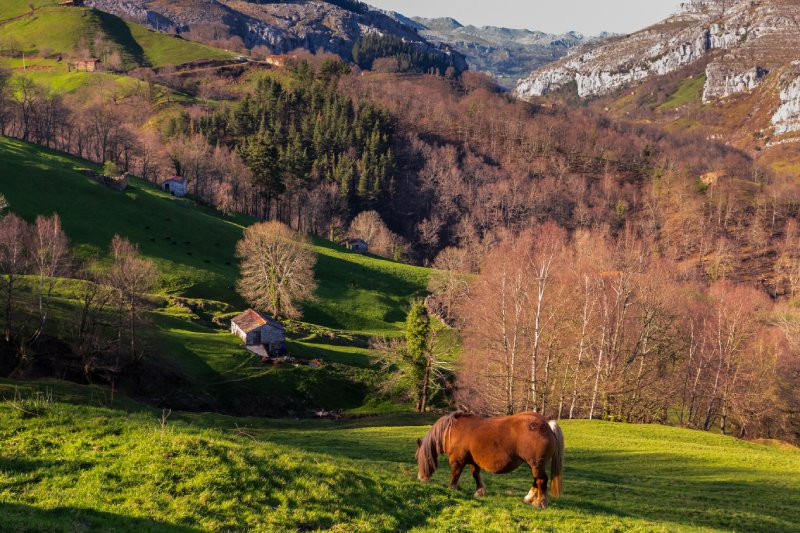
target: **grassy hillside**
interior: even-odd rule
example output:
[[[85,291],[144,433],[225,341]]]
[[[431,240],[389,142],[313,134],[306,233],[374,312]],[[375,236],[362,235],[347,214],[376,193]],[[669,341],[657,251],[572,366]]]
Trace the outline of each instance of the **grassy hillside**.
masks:
[[[110,49],[119,53],[125,67],[177,65],[200,59],[228,59],[233,57],[231,53],[146,29],[140,25],[124,21],[116,16],[88,8],[54,7],[43,7],[2,25],[3,37],[16,39],[22,49],[29,54],[48,55],[87,49],[99,57],[100,51],[95,49],[95,40],[100,35],[104,36]],[[14,16],[17,11],[12,7],[0,9],[0,19],[5,19],[7,15]]]
[[[28,219],[57,212],[77,254],[105,256],[113,234],[121,234],[140,246],[142,253],[155,261],[161,273],[159,294],[164,297],[153,314],[156,329],[149,342],[157,356],[153,363],[179,375],[182,381],[158,393],[158,401],[173,405],[196,404],[230,411],[275,413],[277,409],[337,408],[363,410],[379,374],[373,355],[366,349],[365,335],[396,335],[401,331],[410,298],[424,294],[429,270],[353,254],[329,242],[317,240],[314,247],[318,254],[316,276],[319,287],[316,300],[305,306],[305,325],[292,331],[289,352],[301,358],[325,360],[325,368],[266,367],[227,332],[224,317],[246,306],[234,289],[239,270],[233,252],[245,226],[254,221],[246,217],[227,217],[185,199],[177,199],[135,178],[124,193],[114,192],[74,170],[92,164],[16,140],[0,137],[0,190],[10,202],[11,210]],[[74,304],[67,289],[63,289],[60,301],[62,316],[69,316]],[[186,304],[176,303],[171,297],[189,299]],[[216,325],[211,322],[216,317],[224,318]]]
[[[164,293],[219,301],[238,306],[243,304],[234,289],[238,268],[234,255],[235,244],[241,237],[243,228],[254,221],[244,216],[226,217],[216,211],[198,206],[189,200],[175,198],[147,183],[134,179],[125,193],[117,193],[78,173],[74,170],[92,164],[20,141],[0,137],[0,190],[10,202],[13,211],[31,220],[37,215],[58,212],[71,241],[83,255],[104,253],[114,234],[123,235],[139,245],[143,253],[157,262],[161,272],[161,285]],[[307,305],[306,320],[315,324],[357,333],[389,333],[399,330],[405,316],[405,307],[411,298],[424,294],[429,270],[351,253],[327,241],[317,240],[315,248],[318,254],[317,279],[319,284],[318,301]]]
[[[34,9],[38,9],[42,7],[54,4],[53,0],[4,0],[0,6],[0,22],[20,16],[30,12],[32,4]]]
[[[413,459],[416,438],[426,433],[428,420],[408,415],[342,422],[274,421],[172,413],[162,428],[160,413],[118,397],[112,407],[105,391],[50,382],[35,386],[53,397],[37,396],[27,386],[16,392],[30,400],[22,403],[0,402],[0,515],[5,528],[17,531],[164,531],[239,530],[284,531],[331,529],[336,531],[457,530],[484,531],[797,531],[800,527],[800,451],[750,443],[704,433],[657,426],[639,426],[583,421],[563,422],[567,446],[565,494],[542,513],[520,502],[532,480],[525,468],[507,476],[488,476],[489,497],[476,501],[470,475],[464,476],[459,493],[447,490],[447,472],[439,471],[429,485],[418,484]],[[13,398],[14,386],[0,382],[0,397]]]
[[[702,95],[707,78],[705,74],[688,78],[681,83],[673,93],[672,92],[664,103],[657,107],[658,110],[672,110],[677,109],[687,104],[698,104],[702,102]]]

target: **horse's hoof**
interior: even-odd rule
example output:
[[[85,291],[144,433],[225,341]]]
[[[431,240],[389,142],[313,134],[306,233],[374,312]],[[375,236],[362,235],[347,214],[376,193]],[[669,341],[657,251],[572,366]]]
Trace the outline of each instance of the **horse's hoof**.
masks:
[[[486,495],[486,489],[484,488],[479,488],[474,494],[475,497],[478,498],[485,497]]]

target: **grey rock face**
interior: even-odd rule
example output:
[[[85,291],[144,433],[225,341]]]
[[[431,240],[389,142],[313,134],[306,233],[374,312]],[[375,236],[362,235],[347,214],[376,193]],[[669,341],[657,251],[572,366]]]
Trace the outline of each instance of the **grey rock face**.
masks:
[[[707,103],[736,94],[751,91],[758,87],[769,73],[767,69],[757,66],[743,72],[734,66],[716,63],[708,64],[706,71],[707,81],[704,88],[703,97],[703,102]]]
[[[780,95],[781,104],[772,118],[772,124],[777,135],[800,131],[800,62],[795,62],[789,72],[785,75],[781,81],[783,85]]]
[[[706,102],[753,90],[761,84],[769,73],[794,58],[800,57],[797,40],[800,35],[800,3],[789,0],[695,0],[682,4],[678,13],[660,23],[626,37],[607,41],[589,49],[582,49],[551,65],[538,69],[516,87],[515,94],[522,99],[540,96],[574,82],[581,97],[589,97],[608,93],[651,76],[667,74],[693,63],[712,53],[715,58],[707,67],[707,80],[703,97]]]

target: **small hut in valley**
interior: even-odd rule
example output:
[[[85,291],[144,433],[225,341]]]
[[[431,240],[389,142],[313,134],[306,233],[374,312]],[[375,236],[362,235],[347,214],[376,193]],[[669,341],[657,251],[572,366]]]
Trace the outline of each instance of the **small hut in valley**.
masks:
[[[356,238],[352,238],[345,241],[346,247],[350,250],[357,253],[363,254],[367,254],[369,251],[369,243],[361,239]]]
[[[250,309],[233,318],[231,322],[231,333],[239,337],[248,347],[262,345],[270,356],[281,355],[285,353],[285,330],[284,325],[268,315]]]

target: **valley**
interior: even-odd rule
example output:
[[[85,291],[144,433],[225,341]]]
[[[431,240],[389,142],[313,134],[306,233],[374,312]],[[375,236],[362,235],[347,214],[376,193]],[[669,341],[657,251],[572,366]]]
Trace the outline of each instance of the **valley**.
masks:
[[[798,173],[794,0],[688,1],[673,17],[630,35],[582,36],[463,25],[452,18],[421,18],[377,9],[356,0],[42,1],[10,0],[0,10],[0,531],[797,531],[800,500],[800,191]],[[522,503],[545,456],[506,475],[486,475],[488,496],[474,497],[474,478],[466,469],[458,490],[448,490],[448,456],[428,484],[420,483],[414,443],[452,411],[495,417],[535,411],[562,427],[566,442],[565,493],[543,510]],[[269,342],[261,323],[280,332]],[[557,431],[543,421],[540,434]]]

